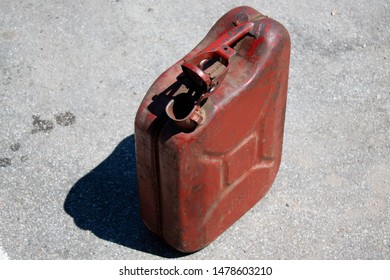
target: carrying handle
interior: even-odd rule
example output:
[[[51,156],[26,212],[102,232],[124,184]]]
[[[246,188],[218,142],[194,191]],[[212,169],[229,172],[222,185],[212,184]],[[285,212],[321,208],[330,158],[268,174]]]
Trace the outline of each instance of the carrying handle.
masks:
[[[208,46],[192,58],[184,60],[183,64],[181,66],[184,73],[200,87],[203,93],[200,99],[204,99],[210,96],[216,87],[221,84],[222,81],[225,77],[228,71],[229,63],[230,58],[236,54],[235,50],[231,46],[240,40],[249,33],[251,35],[256,23],[249,21],[247,15],[239,15],[234,22],[236,26],[214,41]],[[215,71],[216,73],[205,73],[207,62],[211,60],[214,60],[219,62],[224,65],[224,71]]]
[[[248,15],[244,14],[239,14],[233,21],[235,27],[224,34],[190,59],[185,59],[181,66],[184,74],[198,86],[199,95],[195,96],[184,93],[175,96],[167,105],[165,109],[167,116],[175,122],[180,127],[187,131],[191,131],[204,121],[205,116],[200,108],[203,100],[210,96],[221,83],[227,74],[229,66],[229,61],[236,53],[232,46],[244,37],[249,34],[256,37],[258,32],[258,23],[253,22],[248,20]],[[216,62],[220,64],[213,67]]]

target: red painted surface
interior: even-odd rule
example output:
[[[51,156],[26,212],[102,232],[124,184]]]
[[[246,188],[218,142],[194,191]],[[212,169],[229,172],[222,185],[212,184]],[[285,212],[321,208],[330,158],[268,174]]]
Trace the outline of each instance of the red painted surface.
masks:
[[[149,89],[138,110],[135,122],[137,169],[142,219],[148,228],[178,250],[185,252],[193,252],[208,245],[259,201],[271,187],[278,171],[281,159],[290,52],[290,40],[288,32],[281,24],[249,7],[238,7],[225,14],[213,27],[204,39],[187,55],[163,73]],[[210,74],[206,65],[210,59],[217,61],[218,69]]]

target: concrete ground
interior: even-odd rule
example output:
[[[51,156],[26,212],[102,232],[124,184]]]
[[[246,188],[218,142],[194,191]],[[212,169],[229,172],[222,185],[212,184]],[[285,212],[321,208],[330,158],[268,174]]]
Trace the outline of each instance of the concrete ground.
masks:
[[[107,0],[85,1],[22,1],[0,0],[0,142],[0,259],[150,259],[169,258],[192,259],[390,259],[390,0],[356,1],[287,1],[143,1]],[[148,88],[161,72],[178,60],[198,43],[220,16],[232,8],[243,4],[251,6],[284,24],[290,32],[292,40],[291,68],[282,165],[276,181],[268,195],[212,244],[197,253],[186,255],[175,252],[145,229],[139,217],[134,148],[134,117],[139,104]]]

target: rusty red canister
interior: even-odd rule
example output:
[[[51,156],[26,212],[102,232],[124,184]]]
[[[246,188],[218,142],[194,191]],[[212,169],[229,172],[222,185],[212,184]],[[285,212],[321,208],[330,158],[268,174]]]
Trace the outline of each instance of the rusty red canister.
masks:
[[[147,227],[174,248],[183,252],[193,252],[207,246],[257,203],[267,193],[275,178],[281,162],[290,55],[290,38],[286,29],[278,22],[249,7],[239,7],[230,11],[217,21],[204,39],[186,56],[168,69],[153,83],[139,107],[135,121],[135,134],[138,186],[142,219]]]

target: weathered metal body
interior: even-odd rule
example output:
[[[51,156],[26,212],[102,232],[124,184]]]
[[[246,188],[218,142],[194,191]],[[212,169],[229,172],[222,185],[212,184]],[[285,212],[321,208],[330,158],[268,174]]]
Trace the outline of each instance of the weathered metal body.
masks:
[[[238,7],[225,14],[212,28],[205,38],[187,55],[163,73],[149,89],[138,110],[135,122],[136,155],[141,215],[146,226],[173,247],[182,252],[194,252],[208,245],[259,201],[270,188],[277,174],[281,160],[290,52],[290,38],[288,32],[281,24],[249,7]]]

